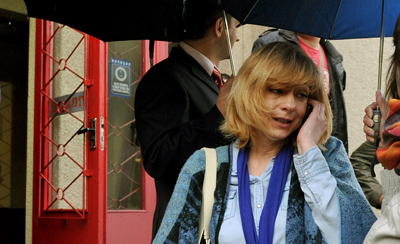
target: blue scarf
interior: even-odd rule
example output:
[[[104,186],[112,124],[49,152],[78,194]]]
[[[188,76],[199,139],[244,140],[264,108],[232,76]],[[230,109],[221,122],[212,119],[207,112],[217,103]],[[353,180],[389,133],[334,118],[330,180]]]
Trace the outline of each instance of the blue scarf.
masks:
[[[242,226],[246,242],[249,244],[254,244],[258,243],[263,244],[272,244],[276,216],[278,212],[287,178],[292,159],[293,148],[290,144],[286,144],[281,150],[276,157],[274,163],[267,193],[267,197],[264,205],[260,219],[259,233],[259,237],[258,239],[251,204],[251,197],[249,179],[249,173],[247,163],[249,155],[249,151],[248,147],[242,148],[239,152],[237,163],[238,172],[239,202]]]

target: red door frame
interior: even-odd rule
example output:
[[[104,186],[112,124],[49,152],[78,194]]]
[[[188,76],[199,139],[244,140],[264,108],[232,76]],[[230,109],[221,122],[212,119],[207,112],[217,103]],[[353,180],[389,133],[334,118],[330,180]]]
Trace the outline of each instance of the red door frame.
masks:
[[[40,134],[41,124],[46,113],[41,100],[41,89],[43,81],[49,79],[51,74],[51,69],[50,64],[41,50],[45,47],[47,41],[52,34],[52,22],[36,19],[36,26],[35,69],[35,86],[34,143],[33,182],[32,241],[34,244],[57,243],[87,243],[100,244],[105,243],[106,199],[106,160],[106,149],[102,150],[98,147],[94,150],[89,150],[89,143],[86,143],[87,163],[87,184],[86,213],[84,219],[73,219],[69,218],[68,211],[62,212],[62,210],[58,212],[56,217],[47,216],[45,217],[39,216],[43,195],[41,192],[39,181],[42,180],[39,175],[39,171],[40,165],[46,150],[42,144]],[[100,116],[106,117],[106,79],[107,63],[103,62],[106,48],[105,43],[91,36],[85,35],[86,42],[87,62],[87,67],[85,77],[85,111],[87,111],[87,118],[97,118],[97,127],[100,128]],[[97,138],[100,138],[99,130],[97,130]]]
[[[153,179],[143,171],[143,210],[115,211],[107,211],[107,136],[104,137],[104,147],[102,151],[99,146],[94,150],[89,150],[89,142],[86,146],[87,160],[87,202],[86,213],[83,219],[70,219],[68,212],[59,211],[55,218],[39,216],[43,194],[41,192],[39,181],[41,180],[38,170],[46,150],[43,146],[40,138],[40,131],[42,120],[46,114],[41,99],[41,87],[44,80],[48,80],[52,74],[49,64],[41,51],[52,34],[52,22],[36,19],[35,75],[35,105],[34,122],[33,203],[32,240],[33,244],[60,243],[91,243],[95,244],[112,243],[150,243],[152,220],[155,207],[156,195]],[[100,128],[100,119],[102,115],[107,126],[107,72],[108,67],[107,44],[93,37],[85,35],[86,40],[87,64],[85,79],[86,100],[85,105],[85,111],[87,111],[87,118],[97,118],[97,128]],[[168,57],[168,42],[156,42],[154,49],[154,64]],[[142,75],[150,68],[149,55],[149,41],[143,41],[142,50]],[[100,130],[96,130],[97,138],[100,138]],[[106,125],[104,127],[104,135],[108,134]]]

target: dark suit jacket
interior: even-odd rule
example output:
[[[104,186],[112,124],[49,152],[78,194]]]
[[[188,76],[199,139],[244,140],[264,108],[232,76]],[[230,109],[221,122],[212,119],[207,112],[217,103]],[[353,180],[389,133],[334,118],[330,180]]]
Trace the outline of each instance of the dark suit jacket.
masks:
[[[135,101],[135,110],[137,133],[141,147],[144,167],[147,173],[155,179],[157,195],[157,204],[153,222],[153,238],[161,223],[166,207],[171,196],[179,173],[186,160],[197,150],[203,147],[214,147],[227,144],[218,129],[224,118],[216,106],[216,102],[219,90],[210,76],[201,65],[179,47],[173,49],[168,58],[150,69],[140,82],[136,92]]]

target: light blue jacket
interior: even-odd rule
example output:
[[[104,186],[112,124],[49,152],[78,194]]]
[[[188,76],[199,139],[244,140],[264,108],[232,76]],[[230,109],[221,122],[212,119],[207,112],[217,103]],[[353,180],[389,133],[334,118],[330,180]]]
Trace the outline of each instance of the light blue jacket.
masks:
[[[161,226],[153,243],[197,243],[199,217],[200,213],[205,163],[205,155],[203,151],[199,150],[192,155],[182,169],[180,174]],[[365,237],[376,218],[361,189],[356,179],[351,165],[342,143],[338,139],[331,137],[324,146],[328,149],[323,153],[331,172],[337,182],[337,187],[336,191],[339,201],[341,229],[341,244],[355,244],[362,243]],[[292,173],[287,214],[286,243],[326,243],[312,216],[311,209],[305,202],[296,171],[292,165]],[[232,151],[232,145],[217,148],[218,167],[217,184],[214,196],[215,200],[213,208],[213,213],[210,224],[211,243],[218,243],[219,231],[223,220],[227,198],[231,167]]]

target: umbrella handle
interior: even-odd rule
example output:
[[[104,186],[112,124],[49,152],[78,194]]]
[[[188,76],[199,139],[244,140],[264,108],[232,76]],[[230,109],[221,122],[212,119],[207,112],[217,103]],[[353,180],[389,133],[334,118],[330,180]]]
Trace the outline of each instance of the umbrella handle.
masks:
[[[381,26],[380,40],[379,53],[379,57],[378,78],[378,85],[377,90],[381,90],[382,76],[383,53],[384,45],[384,36],[385,38],[384,31],[384,10],[385,2],[386,1],[382,0],[382,5]],[[375,132],[374,137],[375,138],[377,143],[376,146],[377,148],[379,145],[379,139],[381,117],[381,113],[379,107],[379,106],[374,110],[373,111],[373,116],[372,118],[374,122],[374,124],[373,128]]]
[[[229,32],[227,20],[225,11],[223,9],[222,11],[223,18],[225,29],[225,31],[227,42],[230,58],[230,61],[232,73],[233,76],[236,76],[236,72],[233,57],[231,45]]]

